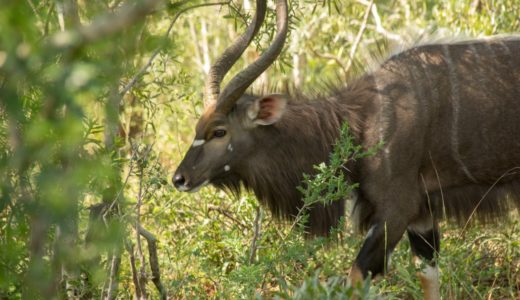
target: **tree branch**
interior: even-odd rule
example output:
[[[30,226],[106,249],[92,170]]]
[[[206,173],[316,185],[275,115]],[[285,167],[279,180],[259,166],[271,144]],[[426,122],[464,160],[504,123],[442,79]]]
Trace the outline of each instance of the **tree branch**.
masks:
[[[261,234],[261,224],[263,215],[262,211],[260,207],[257,207],[256,212],[256,216],[254,222],[254,233],[251,245],[249,260],[249,264],[251,264],[254,262],[256,255],[257,247],[258,249],[257,243],[260,238]]]
[[[129,1],[114,13],[109,13],[99,17],[89,25],[83,26],[75,30],[68,30],[54,34],[51,38],[51,45],[59,50],[60,49],[78,48],[88,43],[94,42],[117,33],[127,28],[148,15],[154,12],[156,8],[164,0],[141,0],[139,1]]]
[[[314,55],[324,59],[332,60],[341,67],[343,72],[346,78],[348,75],[348,69],[339,58],[331,54],[325,53],[320,53],[315,49],[311,49]]]
[[[150,232],[145,229],[139,224],[138,231],[147,241],[149,254],[149,258],[150,266],[152,274],[152,281],[158,290],[162,300],[167,300],[167,294],[165,289],[161,281],[161,276],[157,252],[157,238]]]
[[[228,210],[221,208],[217,206],[209,205],[208,207],[208,211],[216,211],[220,213],[232,221],[244,230],[250,229],[249,228],[249,227],[245,225],[239,220],[234,217],[233,216]]]
[[[156,57],[160,52],[166,43],[167,42],[162,42],[164,43],[156,49],[151,56],[147,62],[132,78],[124,87],[119,94],[122,98],[133,86],[138,80],[146,71],[149,68]],[[230,3],[230,1],[223,2],[207,3],[195,5],[183,9],[178,12],[171,21],[166,33],[165,32],[164,39],[166,41],[169,36],[175,23],[181,15],[189,10],[201,7],[220,5],[226,5]]]
[[[375,0],[371,0],[365,12],[365,14],[362,23],[351,49],[349,56],[349,60],[346,66],[345,71],[345,73],[349,71],[352,65],[354,58],[356,52],[360,42],[363,34],[366,29],[366,27],[371,10]]]
[[[110,273],[108,289],[106,298],[107,300],[111,300],[116,299],[118,286],[118,279],[119,269],[121,261],[121,257],[119,249],[115,249],[111,261]]]
[[[128,243],[125,243],[127,252],[129,253],[129,256],[132,275],[132,279],[134,284],[135,290],[135,299],[140,299],[141,297],[141,291],[140,287],[139,282],[136,265],[135,262],[135,258],[133,246],[130,242],[126,242]]]
[[[139,172],[139,186],[137,203],[136,210],[136,218],[135,222],[136,234],[137,251],[140,262],[139,278],[139,282],[141,291],[141,299],[147,299],[148,297],[146,290],[146,262],[142,250],[139,227],[141,229],[140,220],[141,212],[141,208],[143,200],[143,191],[144,161],[146,161],[151,150],[151,146],[147,146],[142,156],[137,145],[132,145],[132,152],[137,152],[139,156],[138,166]]]

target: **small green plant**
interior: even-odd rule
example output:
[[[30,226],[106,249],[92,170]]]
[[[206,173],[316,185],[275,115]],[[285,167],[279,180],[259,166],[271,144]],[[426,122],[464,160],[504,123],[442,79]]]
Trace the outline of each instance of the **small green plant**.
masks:
[[[338,139],[334,146],[328,163],[323,162],[315,166],[316,174],[314,175],[304,174],[303,185],[297,188],[302,193],[304,204],[297,217],[295,224],[304,225],[307,217],[307,212],[314,204],[321,203],[326,205],[336,201],[342,201],[349,197],[352,192],[358,187],[359,183],[349,182],[347,174],[351,171],[347,168],[347,163],[352,160],[360,159],[374,154],[381,146],[383,142],[372,148],[365,151],[360,145],[356,145],[352,136],[349,131],[349,127],[346,121],[340,129],[340,134]]]

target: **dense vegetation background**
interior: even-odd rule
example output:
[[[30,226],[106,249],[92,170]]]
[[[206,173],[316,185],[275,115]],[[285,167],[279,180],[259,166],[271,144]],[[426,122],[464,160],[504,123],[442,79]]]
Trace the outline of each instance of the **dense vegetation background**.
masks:
[[[272,298],[346,298],[354,292],[371,299],[380,295],[391,299],[420,298],[420,290],[406,240],[400,242],[387,277],[375,280],[371,288],[354,291],[342,284],[361,241],[346,217],[342,228],[328,240],[304,240],[298,226],[276,222],[249,194],[236,199],[210,187],[196,194],[177,193],[172,187],[169,179],[192,139],[194,124],[203,109],[202,86],[212,60],[243,30],[255,7],[252,0],[205,1],[101,0],[0,0],[0,235],[0,299],[105,298]],[[516,0],[479,0],[321,1],[291,0],[291,33],[281,59],[253,86],[254,91],[276,90],[288,86],[308,92],[323,91],[324,83],[345,84],[347,79],[371,67],[393,51],[423,41],[520,32],[520,2]],[[511,299],[520,297],[520,224],[517,213],[512,221],[486,227],[475,226],[462,230],[443,223],[440,260],[442,293],[446,299]],[[274,32],[274,17],[271,11],[261,32],[232,73],[251,62],[267,46]],[[318,187],[332,183],[328,181],[309,185]]]

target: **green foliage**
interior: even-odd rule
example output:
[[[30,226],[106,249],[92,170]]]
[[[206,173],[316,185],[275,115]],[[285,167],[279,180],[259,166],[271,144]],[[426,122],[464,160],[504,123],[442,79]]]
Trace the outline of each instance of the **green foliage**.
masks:
[[[369,293],[370,283],[368,279],[363,286],[356,289],[346,285],[343,278],[337,277],[330,277],[325,281],[321,279],[318,271],[314,276],[305,278],[301,286],[297,287],[290,287],[282,292],[278,293],[277,298],[284,299],[296,299],[300,300],[309,299],[375,299],[377,298]]]
[[[228,5],[199,7],[179,14],[184,9],[210,1],[168,1],[153,14],[133,21],[121,31],[71,47],[58,47],[62,29],[75,31],[74,12],[59,10],[61,3],[78,2],[77,13],[83,27],[98,21],[98,16],[119,12],[123,0],[85,1],[0,1],[0,200],[0,299],[103,298],[117,284],[117,299],[127,299],[145,291],[153,300],[160,295],[152,280],[148,247],[153,240],[145,239],[139,226],[155,236],[162,285],[170,298],[255,298],[343,299],[355,294],[368,300],[381,295],[390,299],[421,298],[415,267],[410,262],[408,241],[403,240],[395,251],[388,275],[356,290],[343,284],[361,241],[354,233],[348,214],[330,238],[305,240],[299,223],[304,221],[305,208],[295,223],[276,222],[260,208],[251,194],[234,199],[209,187],[196,194],[179,193],[172,188],[168,180],[193,138],[193,126],[203,109],[202,90],[210,62],[242,31],[253,13],[244,7],[254,1],[232,0]],[[408,1],[375,1],[353,58],[350,53],[362,25],[369,1],[291,0],[291,35],[281,58],[253,87],[254,92],[287,87],[312,93],[329,81],[342,84],[396,48],[439,37],[479,36],[520,31],[519,5],[517,0],[471,1],[440,0]],[[520,289],[520,253],[518,220],[494,226],[469,228],[466,233],[442,223],[443,236],[440,257],[442,295],[448,299],[516,298]],[[337,201],[347,196],[357,183],[344,184],[345,161],[369,154],[353,144],[345,126],[328,164],[317,165],[318,176],[307,176],[301,190],[308,207],[315,203]],[[266,48],[274,33],[274,14],[271,0],[265,26],[230,74],[250,63]],[[256,252],[250,251],[256,238]],[[167,31],[175,18],[172,31]],[[129,1],[142,4],[148,1]]]
[[[307,207],[319,202],[327,204],[345,199],[350,195],[352,191],[358,187],[357,183],[346,184],[347,180],[345,173],[351,171],[345,166],[349,160],[357,160],[374,154],[381,146],[374,147],[373,149],[363,150],[360,145],[355,145],[353,138],[349,133],[348,123],[344,123],[340,131],[340,137],[334,146],[331,154],[329,162],[320,164],[314,167],[318,175],[310,176],[304,173],[304,184],[305,188],[301,187],[298,188],[303,197],[305,205]]]

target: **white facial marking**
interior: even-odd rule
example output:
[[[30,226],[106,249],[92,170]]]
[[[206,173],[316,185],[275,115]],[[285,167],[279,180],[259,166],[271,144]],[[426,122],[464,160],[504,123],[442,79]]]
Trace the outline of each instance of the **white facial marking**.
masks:
[[[201,139],[195,139],[192,144],[192,147],[197,147],[203,145],[205,142],[205,140]]]
[[[189,191],[190,193],[194,193],[199,191],[202,187],[206,186],[209,182],[209,180],[205,180],[203,183],[198,186],[197,186]]]
[[[181,186],[180,187],[179,185],[178,190],[183,192],[188,190],[188,188],[184,185]]]
[[[224,168],[224,169],[226,172],[230,170],[230,166],[229,165],[225,165]]]
[[[372,236],[376,225],[373,225],[368,231],[365,239],[368,239]]]
[[[233,147],[232,144],[228,144],[227,149],[228,151],[232,152],[233,151]]]

